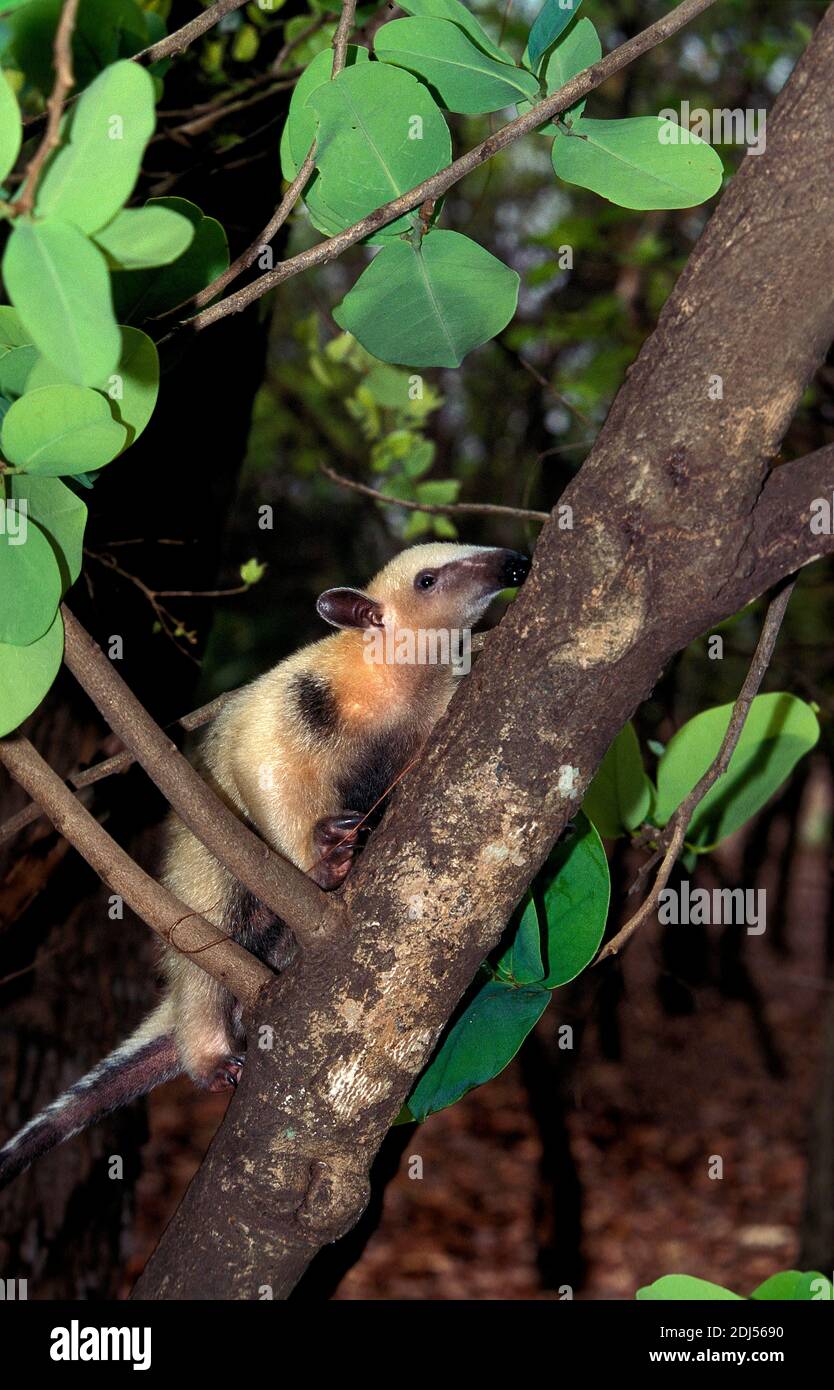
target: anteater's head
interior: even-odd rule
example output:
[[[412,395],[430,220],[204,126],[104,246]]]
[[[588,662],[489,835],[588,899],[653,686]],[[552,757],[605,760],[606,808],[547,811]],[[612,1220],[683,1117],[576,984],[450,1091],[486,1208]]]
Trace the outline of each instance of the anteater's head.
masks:
[[[346,588],[329,589],[317,599],[318,614],[334,626],[346,628],[385,628],[394,631],[459,630],[471,628],[484,614],[491,600],[502,590],[522,584],[529,571],[531,560],[520,552],[502,548],[470,546],[453,543],[434,543],[410,547],[391,560],[362,591]]]

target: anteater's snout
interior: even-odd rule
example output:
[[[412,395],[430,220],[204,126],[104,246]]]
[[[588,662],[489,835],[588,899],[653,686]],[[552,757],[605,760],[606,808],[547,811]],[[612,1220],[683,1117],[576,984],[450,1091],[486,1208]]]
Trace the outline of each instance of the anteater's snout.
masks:
[[[531,566],[531,561],[529,557],[519,552],[508,550],[504,552],[501,578],[503,587],[518,587],[523,583],[529,573]]]

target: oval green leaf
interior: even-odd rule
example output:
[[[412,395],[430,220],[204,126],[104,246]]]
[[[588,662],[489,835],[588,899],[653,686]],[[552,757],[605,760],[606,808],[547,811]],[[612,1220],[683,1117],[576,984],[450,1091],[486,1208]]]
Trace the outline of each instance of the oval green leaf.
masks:
[[[476,114],[501,110],[523,98],[536,99],[540,87],[532,73],[506,62],[498,62],[481,51],[462,30],[445,19],[425,18],[408,18],[391,21],[380,28],[375,37],[374,46],[377,58],[406,69],[428,84],[448,110],[459,113]]]
[[[518,989],[494,980],[488,980],[481,986],[446,1032],[436,1053],[408,1098],[407,1107],[414,1119],[421,1121],[431,1114],[450,1106],[472,1089],[494,1077],[512,1060],[527,1035],[535,1025],[550,1000],[550,992],[539,989]]]
[[[630,721],[622,729],[609,749],[587,791],[582,808],[602,836],[614,837],[632,830],[641,824],[648,816],[652,799],[652,785],[644,769],[638,740],[633,725]]]
[[[415,367],[458,367],[467,353],[502,331],[515,312],[520,276],[467,237],[452,231],[433,231],[424,238],[418,250],[402,239],[383,247],[333,314],[340,327],[354,334],[364,348],[383,361]]]
[[[27,222],[20,220],[14,226],[3,257],[3,278],[15,307],[36,348],[78,385],[87,385],[112,374],[119,360],[121,341],[112,306],[109,275],[103,254],[74,226],[60,221]]]
[[[104,393],[110,405],[111,413],[127,430],[122,448],[129,447],[142,432],[151,418],[157,400],[160,374],[158,353],[154,342],[139,329],[123,325],[120,329],[122,350],[116,370],[107,378],[94,383],[96,389]],[[40,358],[29,373],[27,385],[29,391],[48,386],[68,384],[68,378],[44,358]],[[2,361],[0,361],[0,376],[2,376]]]
[[[55,385],[28,392],[11,406],[4,419],[0,439],[4,456],[15,465],[42,476],[60,476],[87,472],[101,467],[117,455],[125,444],[126,430],[113,418],[105,398],[94,390],[73,385]]]
[[[81,570],[83,554],[83,539],[87,516],[87,508],[84,502],[58,478],[23,475],[9,475],[7,485],[15,502],[27,501],[28,514],[44,533],[52,546],[58,564],[63,595],[77,579]]]
[[[617,205],[633,209],[683,208],[700,204],[717,192],[722,183],[723,165],[715,150],[685,128],[663,118],[651,116],[611,120],[591,120],[583,116],[575,122],[570,133],[557,132],[552,149],[552,162],[556,174],[567,182],[590,189]]]
[[[34,710],[52,685],[61,663],[63,652],[63,624],[59,611],[48,631],[36,641],[25,647],[0,643],[0,736],[7,734],[18,727]]]
[[[161,314],[176,307],[207,286],[229,266],[228,244],[224,229],[216,219],[204,215],[201,209],[187,199],[172,196],[147,201],[145,208],[172,210],[189,222],[193,229],[193,237],[186,249],[173,261],[159,269],[115,271],[113,275],[113,295],[119,320],[139,320]]]
[[[48,539],[29,516],[27,502],[6,501],[4,509],[4,524],[0,533],[0,592],[3,596],[0,605],[0,644],[28,645],[44,635],[53,622],[61,597],[61,581],[57,561]]]
[[[139,269],[171,263],[184,253],[194,239],[194,227],[188,219],[169,208],[152,206],[122,210],[109,224],[96,234],[95,242],[116,268],[130,270]]]
[[[675,1274],[664,1276],[648,1286],[639,1289],[636,1294],[636,1299],[644,1301],[743,1301],[740,1296],[721,1286],[692,1276]]]
[[[38,216],[59,218],[90,234],[109,222],[129,198],[137,179],[144,150],[155,126],[154,83],[149,73],[137,63],[124,60],[110,64],[84,91],[72,115],[68,141],[49,163],[38,188],[35,207]]]
[[[427,90],[408,72],[379,63],[360,63],[341,72],[335,80],[320,84],[307,99],[307,109],[314,109],[318,119],[316,130],[316,166],[318,174],[304,197],[315,226],[330,235],[349,226],[368,213],[445,167],[451,160],[451,139],[444,117]],[[392,241],[412,228],[413,214],[396,219],[377,234],[377,240]]]
[[[687,831],[686,842],[702,852],[712,848],[755,815],[789,776],[797,762],[814,747],[820,737],[817,716],[807,703],[789,693],[771,693],[754,698],[727,772],[716,782],[696,808]],[[663,826],[716,758],[731,718],[733,706],[729,704],[702,712],[689,721],[673,736],[659,761],[657,773],[657,798],[654,814],[657,823]]]

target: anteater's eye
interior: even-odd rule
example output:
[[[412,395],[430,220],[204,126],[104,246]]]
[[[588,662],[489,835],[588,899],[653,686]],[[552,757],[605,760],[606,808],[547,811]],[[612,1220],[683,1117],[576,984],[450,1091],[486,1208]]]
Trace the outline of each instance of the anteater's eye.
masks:
[[[429,571],[423,571],[417,575],[414,582],[415,586],[418,590],[426,590],[432,588],[436,582],[436,575]]]

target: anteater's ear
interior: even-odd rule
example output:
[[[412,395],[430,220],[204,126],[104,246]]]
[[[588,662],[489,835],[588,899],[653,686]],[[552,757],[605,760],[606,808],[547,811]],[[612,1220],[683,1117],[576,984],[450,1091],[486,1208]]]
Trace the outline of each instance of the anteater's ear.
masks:
[[[366,628],[383,626],[383,609],[381,605],[360,590],[344,587],[328,589],[318,597],[316,605],[318,614],[327,622],[335,627],[344,628]]]

